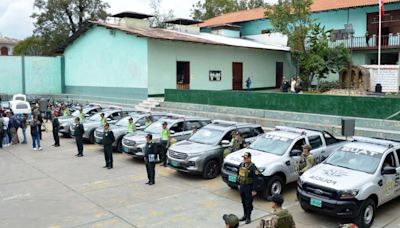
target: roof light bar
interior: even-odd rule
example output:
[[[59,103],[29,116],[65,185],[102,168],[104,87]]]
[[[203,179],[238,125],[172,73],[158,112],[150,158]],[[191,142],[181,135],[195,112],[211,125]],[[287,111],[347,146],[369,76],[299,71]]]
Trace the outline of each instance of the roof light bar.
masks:
[[[212,121],[213,124],[217,124],[230,125],[235,125],[238,123],[231,121],[217,120]]]
[[[275,131],[283,131],[297,133],[302,135],[306,135],[306,131],[303,129],[291,127],[281,126],[276,126],[275,129]]]
[[[358,136],[354,136],[353,138],[353,142],[361,142],[373,144],[378,145],[385,146],[389,148],[392,148],[393,146],[393,142],[388,140],[378,139],[371,138]]]

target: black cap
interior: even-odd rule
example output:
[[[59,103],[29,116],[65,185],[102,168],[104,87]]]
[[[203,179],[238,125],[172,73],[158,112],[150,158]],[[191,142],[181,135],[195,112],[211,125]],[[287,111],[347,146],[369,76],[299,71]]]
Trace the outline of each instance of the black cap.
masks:
[[[251,153],[249,152],[245,152],[243,156],[241,157],[246,158],[251,158]]]
[[[282,205],[284,201],[284,199],[282,195],[280,194],[275,194],[273,195],[269,197],[268,196],[268,200],[269,200],[279,205]]]

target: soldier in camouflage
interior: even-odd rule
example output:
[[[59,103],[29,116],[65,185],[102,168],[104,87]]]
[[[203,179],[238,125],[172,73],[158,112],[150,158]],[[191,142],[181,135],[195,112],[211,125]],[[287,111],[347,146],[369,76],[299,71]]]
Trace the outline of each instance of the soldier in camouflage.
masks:
[[[284,201],[283,196],[279,194],[274,194],[268,199],[273,202],[272,203],[273,212],[271,217],[268,219],[262,219],[259,224],[258,228],[295,228],[295,223],[292,216],[287,209],[282,209],[282,205]]]
[[[313,148],[308,144],[302,146],[303,150],[303,153],[300,160],[299,165],[298,171],[299,175],[301,175],[306,171],[313,167],[315,164],[315,159],[311,153],[310,155],[310,150]]]

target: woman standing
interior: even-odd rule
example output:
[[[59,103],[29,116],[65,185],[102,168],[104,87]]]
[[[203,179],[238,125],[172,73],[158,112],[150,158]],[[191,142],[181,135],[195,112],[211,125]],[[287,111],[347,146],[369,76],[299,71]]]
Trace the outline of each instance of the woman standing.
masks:
[[[30,124],[31,130],[32,142],[33,150],[37,150],[41,151],[42,149],[42,147],[40,145],[40,137],[39,133],[41,129],[40,128],[40,122],[37,117],[36,115],[33,120],[32,120]]]

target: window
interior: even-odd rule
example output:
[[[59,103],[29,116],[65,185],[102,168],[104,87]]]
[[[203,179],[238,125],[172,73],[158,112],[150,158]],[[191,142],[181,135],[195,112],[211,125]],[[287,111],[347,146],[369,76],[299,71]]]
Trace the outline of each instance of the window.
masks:
[[[227,133],[225,135],[222,140],[226,140],[231,141],[232,139],[232,135],[234,131],[235,130],[232,130]]]
[[[262,34],[270,34],[271,32],[271,30],[269,29],[264,29],[266,30],[262,30],[261,33]]]
[[[322,141],[320,136],[318,135],[316,136],[312,136],[308,137],[309,143],[311,145],[312,149],[316,149],[322,146]]]
[[[200,129],[202,127],[200,123],[197,121],[187,121],[185,122],[185,126],[184,130],[187,131],[192,130],[193,125],[194,126],[198,129]]]
[[[145,117],[143,117],[141,118],[135,122],[141,126],[144,126],[145,124]]]
[[[28,105],[24,104],[17,104],[16,107],[18,109],[28,109]]]
[[[159,120],[161,118],[165,116],[159,115],[152,115],[151,118],[153,122],[155,122]]]
[[[263,129],[260,127],[256,127],[258,128],[254,128],[253,131],[255,136],[257,136],[264,133]]]
[[[396,164],[394,154],[393,152],[390,152],[386,157],[383,163],[382,169],[384,169],[386,167],[396,167]]]
[[[200,125],[205,126],[211,123],[212,122],[208,120],[204,120],[199,122],[202,124]]]
[[[176,123],[169,129],[175,132],[182,132],[183,130],[183,128],[184,122],[178,122],[180,123]]]
[[[399,148],[396,152],[399,164],[398,164],[400,167],[400,150]]]
[[[118,112],[111,114],[110,117],[112,120],[117,120],[121,119],[121,114]]]
[[[238,129],[238,131],[241,135],[242,139],[244,139],[249,138],[254,136],[252,130],[249,128],[242,128]]]
[[[304,138],[299,140],[298,140],[293,147],[293,149],[300,150],[302,150],[302,147],[305,143],[305,139]]]

